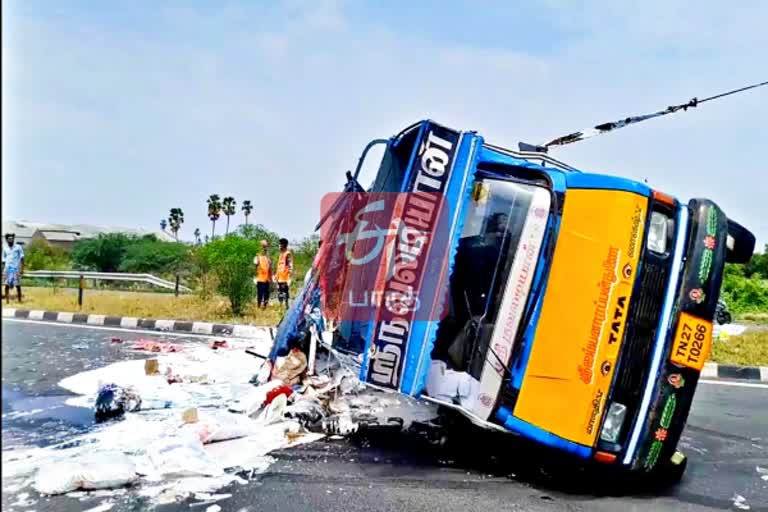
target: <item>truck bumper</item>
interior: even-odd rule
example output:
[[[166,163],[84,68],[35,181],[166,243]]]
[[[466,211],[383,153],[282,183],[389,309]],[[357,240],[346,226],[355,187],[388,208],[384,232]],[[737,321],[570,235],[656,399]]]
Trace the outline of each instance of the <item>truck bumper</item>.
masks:
[[[668,461],[674,453],[687,420],[699,377],[699,370],[674,363],[671,359],[674,337],[683,312],[710,323],[714,317],[722,280],[726,249],[727,217],[711,200],[694,199],[679,210],[673,266],[658,329],[651,366],[642,396],[642,401],[622,457],[622,463],[635,471],[650,472],[661,462]]]

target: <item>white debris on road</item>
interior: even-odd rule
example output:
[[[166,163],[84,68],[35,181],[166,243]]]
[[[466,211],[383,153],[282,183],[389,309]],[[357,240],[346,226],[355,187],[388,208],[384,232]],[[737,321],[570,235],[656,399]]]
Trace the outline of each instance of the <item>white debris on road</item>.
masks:
[[[114,502],[108,501],[105,502],[95,507],[88,509],[82,512],[105,512],[113,508],[114,506]]]
[[[98,394],[105,389],[118,390],[113,396],[139,396],[139,408],[115,409],[118,418],[99,423],[89,432],[52,446],[3,452],[3,484],[23,481],[27,484],[35,477],[35,488],[45,494],[71,493],[79,489],[111,488],[116,496],[125,492],[121,487],[132,483],[138,496],[146,498],[154,505],[175,502],[192,497],[207,498],[197,505],[227,497],[212,493],[232,483],[244,484],[255,475],[265,472],[274,461],[268,454],[274,451],[316,441],[325,437],[325,433],[348,434],[356,430],[358,421],[391,426],[391,417],[400,418],[396,423],[405,428],[414,421],[428,421],[436,416],[434,407],[402,396],[367,389],[360,385],[354,372],[330,360],[318,365],[318,374],[304,378],[299,384],[288,386],[276,379],[259,386],[250,383],[255,375],[270,376],[264,360],[244,353],[248,343],[228,340],[222,345],[185,344],[173,350],[150,354],[157,363],[145,364],[146,360],[121,361],[102,368],[82,372],[62,380],[58,385],[77,395],[68,401],[69,406],[94,407]],[[103,467],[92,463],[120,457],[125,461],[123,474],[106,474]],[[80,499],[91,499],[93,493],[89,493]]]
[[[732,499],[734,506],[735,507],[741,510],[750,510],[751,507],[746,503],[746,499],[742,496],[738,494],[734,494],[733,498]]]

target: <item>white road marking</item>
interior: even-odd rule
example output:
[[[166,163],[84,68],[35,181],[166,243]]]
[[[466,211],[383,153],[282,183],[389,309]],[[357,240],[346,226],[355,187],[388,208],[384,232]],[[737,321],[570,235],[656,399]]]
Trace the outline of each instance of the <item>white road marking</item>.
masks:
[[[719,385],[726,386],[744,387],[761,388],[768,389],[768,383],[745,382],[741,382],[722,380],[716,380],[700,379],[699,382],[700,383]]]
[[[703,378],[718,378],[718,365],[715,363],[711,363],[707,362],[709,363],[705,363],[704,367],[701,372],[700,376]]]
[[[87,324],[93,326],[93,325],[98,326],[102,326],[104,325],[105,315],[90,314],[87,318]]]
[[[192,333],[181,333],[160,331],[141,329],[130,329],[119,327],[107,327],[82,324],[75,324],[32,320],[17,318],[4,318],[3,321],[7,321],[38,324],[53,326],[78,328],[124,332],[130,332],[148,334],[163,336],[192,337],[199,338],[213,338],[222,339],[226,336],[218,336],[204,335]]]

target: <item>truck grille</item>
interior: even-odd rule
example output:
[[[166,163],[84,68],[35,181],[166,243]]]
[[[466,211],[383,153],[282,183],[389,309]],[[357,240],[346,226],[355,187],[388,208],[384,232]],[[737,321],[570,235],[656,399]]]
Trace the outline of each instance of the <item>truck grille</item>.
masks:
[[[634,418],[643,390],[643,384],[650,364],[650,360],[670,271],[668,262],[646,250],[639,280],[639,284],[635,290],[630,310],[626,331],[617,367],[611,399],[627,406],[627,425],[630,418]],[[629,429],[624,429],[623,438]]]

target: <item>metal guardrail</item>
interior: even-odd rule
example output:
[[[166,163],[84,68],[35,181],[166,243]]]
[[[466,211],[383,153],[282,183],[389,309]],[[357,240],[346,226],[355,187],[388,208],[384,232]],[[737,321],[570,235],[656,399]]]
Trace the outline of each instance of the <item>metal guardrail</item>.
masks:
[[[25,271],[23,276],[33,278],[52,278],[75,279],[83,280],[84,279],[110,281],[119,281],[142,282],[166,289],[185,292],[193,292],[190,288],[179,284],[178,279],[174,282],[159,278],[150,274],[126,273],[118,273],[83,271],[60,271],[39,270],[35,271]]]

